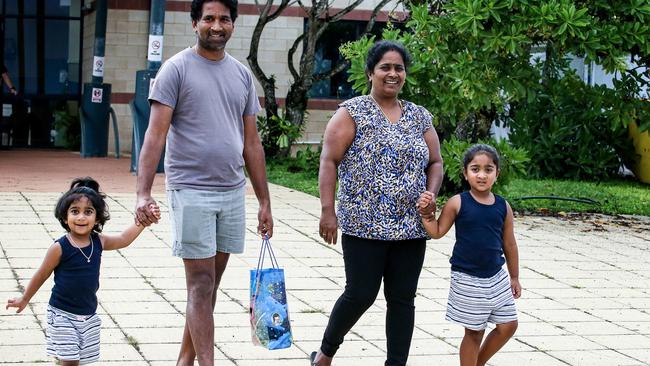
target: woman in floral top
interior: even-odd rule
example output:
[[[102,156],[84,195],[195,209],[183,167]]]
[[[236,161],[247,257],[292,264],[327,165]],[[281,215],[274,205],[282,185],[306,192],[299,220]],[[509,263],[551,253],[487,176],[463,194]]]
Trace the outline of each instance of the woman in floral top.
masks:
[[[406,365],[414,324],[414,300],[425,251],[426,233],[422,226],[416,203],[420,193],[426,190],[437,193],[441,184],[443,171],[438,138],[432,123],[432,116],[425,108],[397,98],[405,81],[410,55],[401,44],[390,41],[379,41],[369,50],[366,62],[366,71],[371,87],[370,94],[344,101],[328,123],[325,133],[320,168],[319,181],[322,209],[320,223],[320,235],[328,244],[336,244],[338,226],[342,232],[342,245],[346,276],[345,290],[334,306],[318,352],[312,352],[311,365],[329,366],[344,337],[361,316],[374,302],[383,279],[386,302],[387,366]],[[337,166],[339,185],[337,214],[334,205],[334,195],[337,177]]]

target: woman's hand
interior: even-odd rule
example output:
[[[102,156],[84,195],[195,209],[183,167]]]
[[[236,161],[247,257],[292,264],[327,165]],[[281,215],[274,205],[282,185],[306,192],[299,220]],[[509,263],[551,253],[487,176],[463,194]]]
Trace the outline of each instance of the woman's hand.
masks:
[[[333,209],[322,210],[319,227],[319,234],[324,241],[329,244],[337,244],[338,227],[336,215]]]

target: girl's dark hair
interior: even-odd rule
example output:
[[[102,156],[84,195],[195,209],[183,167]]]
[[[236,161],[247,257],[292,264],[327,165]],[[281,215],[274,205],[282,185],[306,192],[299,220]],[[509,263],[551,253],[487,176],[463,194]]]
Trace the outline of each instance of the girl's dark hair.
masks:
[[[86,197],[92,204],[96,212],[96,222],[93,230],[97,232],[101,232],[105,223],[111,218],[105,200],[105,194],[99,192],[99,183],[90,177],[84,178],[75,178],[72,182],[69,190],[60,197],[56,205],[55,212],[55,216],[65,230],[69,232],[70,229],[66,222],[67,220],[67,212],[70,206],[81,198]]]
[[[498,153],[496,149],[490,145],[484,144],[475,144],[468,148],[465,152],[463,158],[463,169],[466,170],[470,162],[474,159],[476,155],[484,154],[491,158],[495,165],[497,170],[500,170],[500,158]]]
[[[386,40],[382,40],[376,42],[369,50],[367,54],[366,61],[366,73],[368,74],[372,73],[375,67],[384,55],[386,53],[390,51],[395,51],[399,53],[403,59],[405,70],[408,71],[408,68],[411,62],[411,58],[410,54],[406,48],[400,43],[395,41]]]
[[[207,2],[219,2],[229,9],[232,22],[236,20],[238,13],[237,6],[238,8],[238,0],[192,0],[190,13],[192,21],[198,22],[202,16],[203,4]]]

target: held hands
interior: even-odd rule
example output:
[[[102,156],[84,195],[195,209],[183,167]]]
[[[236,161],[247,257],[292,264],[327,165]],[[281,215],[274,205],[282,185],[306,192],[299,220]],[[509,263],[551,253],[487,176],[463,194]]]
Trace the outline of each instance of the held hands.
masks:
[[[154,216],[158,221],[161,217],[160,208],[157,203],[153,203],[149,205],[150,212],[151,211],[153,214]]]
[[[417,208],[420,215],[424,220],[430,221],[435,219],[436,204],[435,197],[433,193],[429,191],[424,191],[420,196],[416,204],[416,208]]]
[[[18,313],[22,312],[25,307],[27,306],[28,302],[24,300],[25,299],[21,296],[22,297],[8,299],[6,307],[7,310],[11,307],[17,308],[16,313]]]
[[[512,278],[511,276],[510,280],[512,292],[514,298],[517,299],[521,296],[522,288],[519,282],[518,278]]]
[[[159,207],[157,203],[150,203],[149,206],[149,211],[151,211],[151,212],[156,219],[156,220],[160,220],[160,205]]]
[[[147,227],[154,223],[158,223],[160,216],[160,210],[158,205],[154,199],[150,196],[146,197],[139,197],[136,205],[135,216],[135,221],[137,225],[141,225]]]

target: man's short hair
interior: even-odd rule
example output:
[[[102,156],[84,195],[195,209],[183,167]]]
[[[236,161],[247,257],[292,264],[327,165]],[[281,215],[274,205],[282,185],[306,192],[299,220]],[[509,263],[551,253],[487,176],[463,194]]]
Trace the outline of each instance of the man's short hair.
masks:
[[[190,13],[192,21],[197,22],[201,19],[202,15],[203,5],[206,2],[220,2],[229,9],[232,22],[234,22],[238,15],[237,11],[238,7],[238,0],[193,0],[191,4],[191,9]]]

